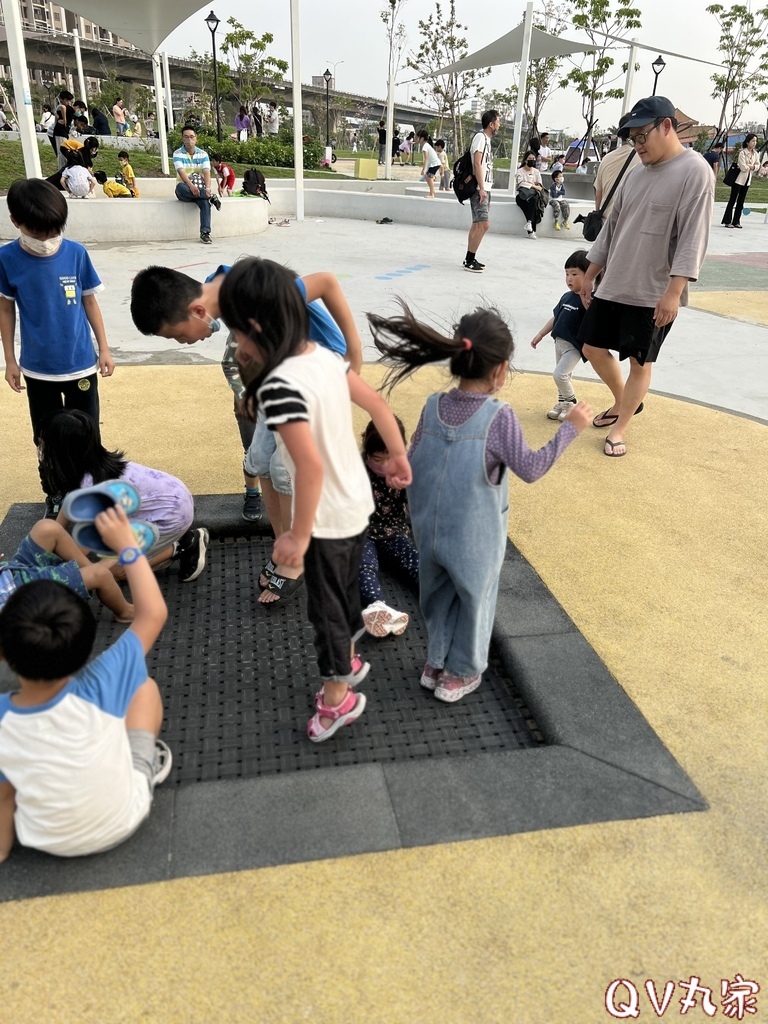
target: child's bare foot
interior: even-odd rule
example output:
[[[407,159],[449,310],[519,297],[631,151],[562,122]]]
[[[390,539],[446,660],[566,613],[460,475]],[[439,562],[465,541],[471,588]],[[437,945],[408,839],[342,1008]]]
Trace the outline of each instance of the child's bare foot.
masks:
[[[134,605],[130,604],[127,604],[125,612],[120,615],[115,615],[114,621],[121,624],[129,624],[133,622],[135,615]]]

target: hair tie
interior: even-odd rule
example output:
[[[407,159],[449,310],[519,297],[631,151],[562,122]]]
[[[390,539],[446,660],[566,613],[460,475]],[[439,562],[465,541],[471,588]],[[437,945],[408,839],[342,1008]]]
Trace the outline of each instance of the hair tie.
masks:
[[[466,337],[463,337],[461,340],[463,344],[465,350],[470,350],[473,346],[472,340]]]

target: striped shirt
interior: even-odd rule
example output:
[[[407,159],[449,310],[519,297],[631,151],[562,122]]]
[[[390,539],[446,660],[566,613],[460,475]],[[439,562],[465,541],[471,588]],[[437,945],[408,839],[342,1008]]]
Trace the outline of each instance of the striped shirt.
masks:
[[[208,153],[196,146],[193,154],[191,154],[182,146],[173,153],[173,160],[174,166],[177,171],[183,171],[188,175],[194,171],[201,172],[205,170],[210,171],[210,162]]]

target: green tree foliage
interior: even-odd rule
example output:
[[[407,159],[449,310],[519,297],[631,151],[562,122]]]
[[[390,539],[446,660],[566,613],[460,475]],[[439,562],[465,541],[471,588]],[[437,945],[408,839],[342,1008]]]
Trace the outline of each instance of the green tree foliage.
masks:
[[[195,116],[204,121],[210,118],[215,122],[213,57],[211,53],[206,52],[200,53],[192,49],[188,58],[196,64],[195,74],[197,79],[198,86],[196,99],[184,110],[184,119]],[[217,64],[218,93],[219,103],[223,97],[232,95],[234,91],[234,83],[228,74],[229,70],[228,66],[220,61]]]
[[[448,0],[448,16],[444,17],[442,4],[436,1],[434,12],[418,23],[421,40],[418,50],[410,55],[406,65],[424,76],[463,59],[468,53],[467,39],[463,34],[468,27],[457,22],[455,0]],[[470,96],[475,95],[478,91],[480,81],[491,72],[489,68],[484,70],[472,70],[461,73],[443,74],[428,78],[419,86],[422,101],[436,107],[440,124],[446,118],[451,124],[457,153],[464,150],[465,126],[462,120],[462,110]]]
[[[252,31],[247,29],[232,16],[226,21],[230,28],[221,45],[221,49],[233,63],[231,70],[234,93],[238,105],[248,106],[254,99],[272,95],[271,86],[283,80],[284,75],[288,69],[288,62],[267,54],[267,48],[274,40],[272,33],[264,33],[260,38]]]
[[[584,153],[588,153],[594,127],[596,123],[595,110],[604,99],[622,99],[625,91],[614,84],[626,73],[626,63],[619,70],[614,69],[614,60],[607,49],[614,44],[605,35],[623,36],[627,31],[641,27],[641,10],[618,0],[619,4],[613,12],[611,5],[612,0],[571,0],[572,23],[583,30],[595,45],[595,49],[585,53],[579,65],[575,64],[560,84],[564,88],[573,88],[582,96],[582,113],[587,127]]]
[[[294,148],[292,142],[285,141],[280,137],[266,136],[250,139],[243,144],[231,139],[224,139],[219,144],[214,128],[202,126],[197,129],[197,145],[209,153],[219,154],[226,162],[242,163],[261,166],[294,167]],[[303,165],[305,169],[317,169],[323,154],[323,148],[319,141],[306,141],[302,147]],[[180,125],[168,135],[169,147],[174,150],[182,146]]]
[[[751,100],[765,102],[768,97],[768,78],[765,73],[768,62],[768,43],[765,38],[768,27],[768,6],[752,11],[751,5],[735,4],[729,8],[714,4],[705,9],[714,16],[720,29],[721,37],[718,45],[724,70],[711,75],[714,86],[712,96],[721,103],[718,125],[718,136],[728,132],[739,122],[744,105]]]

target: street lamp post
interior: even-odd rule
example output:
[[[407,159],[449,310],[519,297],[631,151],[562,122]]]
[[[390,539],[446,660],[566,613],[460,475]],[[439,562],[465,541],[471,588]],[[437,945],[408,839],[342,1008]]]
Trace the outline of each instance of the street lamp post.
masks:
[[[329,89],[332,76],[330,70],[327,68],[323,75],[326,87],[326,148],[325,157],[327,161],[331,162],[332,153],[332,149],[330,141],[330,129],[329,106]]]
[[[212,9],[205,20],[205,22],[211,32],[212,40],[213,68],[214,78],[214,99],[216,115],[217,141],[221,143],[221,129],[218,90],[218,80],[217,61],[215,36],[216,30],[220,22]]]
[[[652,95],[656,95],[658,79],[660,75],[666,66],[666,63],[660,54],[651,66],[654,73],[654,85]]]

